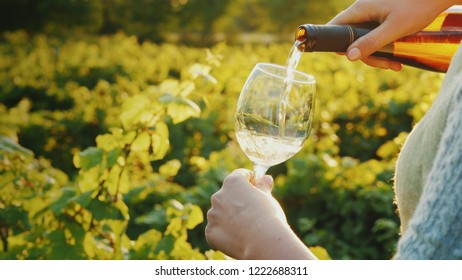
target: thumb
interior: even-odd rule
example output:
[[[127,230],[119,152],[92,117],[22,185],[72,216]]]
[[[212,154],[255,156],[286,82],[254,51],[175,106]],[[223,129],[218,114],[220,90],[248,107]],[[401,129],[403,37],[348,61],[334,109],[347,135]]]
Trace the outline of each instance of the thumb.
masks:
[[[274,181],[271,175],[265,175],[257,181],[255,185],[256,187],[264,192],[271,193],[272,190],[274,185]]]
[[[365,58],[369,56],[395,40],[399,38],[400,35],[395,33],[385,22],[380,25],[371,31],[367,34],[361,37],[352,43],[347,50],[346,54],[348,58],[353,61]]]

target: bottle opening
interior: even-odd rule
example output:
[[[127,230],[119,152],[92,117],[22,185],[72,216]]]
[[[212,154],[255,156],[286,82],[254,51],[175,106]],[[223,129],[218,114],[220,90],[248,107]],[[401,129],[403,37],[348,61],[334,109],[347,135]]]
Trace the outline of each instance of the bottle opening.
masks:
[[[302,27],[298,27],[297,32],[296,30],[296,34],[297,48],[301,51],[305,50],[307,38],[307,33],[306,29]]]

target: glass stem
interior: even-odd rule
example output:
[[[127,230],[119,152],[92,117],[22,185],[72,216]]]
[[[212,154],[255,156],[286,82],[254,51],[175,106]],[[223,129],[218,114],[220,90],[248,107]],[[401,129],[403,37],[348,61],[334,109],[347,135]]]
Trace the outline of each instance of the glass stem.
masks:
[[[261,180],[266,173],[266,172],[269,168],[269,166],[265,166],[256,164],[254,164],[254,175],[252,179],[253,183],[256,184]]]

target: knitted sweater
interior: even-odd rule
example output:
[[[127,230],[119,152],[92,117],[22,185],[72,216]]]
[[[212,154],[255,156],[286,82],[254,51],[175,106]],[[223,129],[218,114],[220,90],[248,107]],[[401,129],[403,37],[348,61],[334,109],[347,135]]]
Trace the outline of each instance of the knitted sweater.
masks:
[[[410,134],[399,156],[396,168],[395,183],[396,200],[402,225],[402,236],[398,243],[398,249],[395,259],[462,259],[462,47],[460,47],[443,82],[441,89],[431,108]]]

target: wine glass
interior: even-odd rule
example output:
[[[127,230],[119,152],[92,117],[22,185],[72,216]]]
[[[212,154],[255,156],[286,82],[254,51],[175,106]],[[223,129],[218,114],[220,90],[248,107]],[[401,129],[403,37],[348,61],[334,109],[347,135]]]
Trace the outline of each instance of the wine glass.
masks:
[[[243,151],[254,164],[254,182],[258,182],[270,167],[286,161],[298,152],[302,147],[310,132],[314,111],[316,83],[314,77],[299,71],[279,65],[267,63],[257,63],[248,78],[240,94],[235,115],[235,130],[237,140]]]

